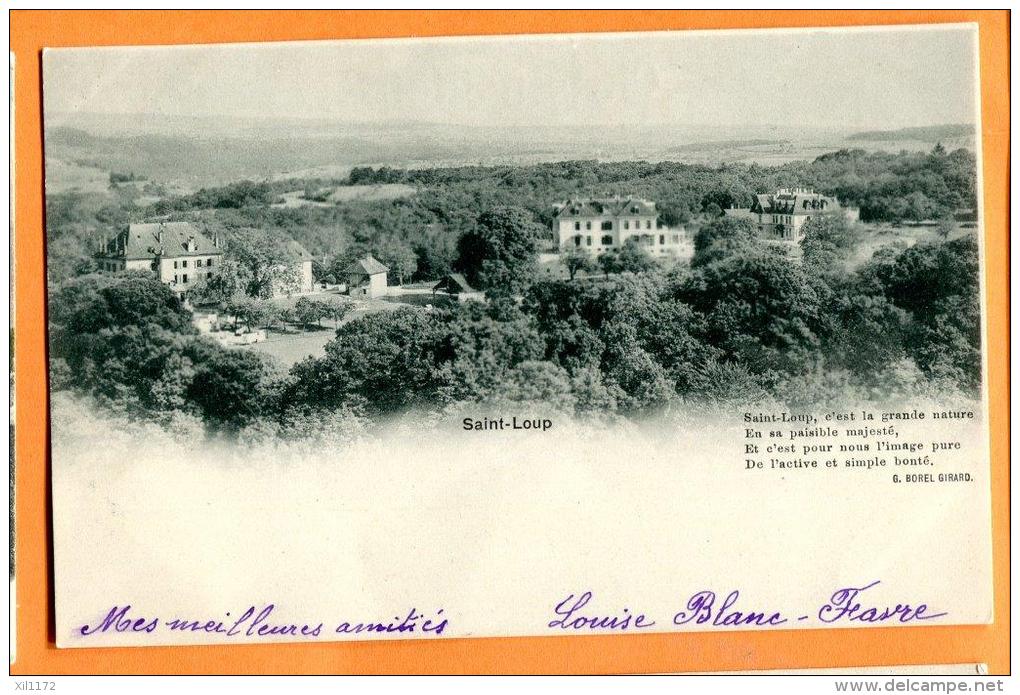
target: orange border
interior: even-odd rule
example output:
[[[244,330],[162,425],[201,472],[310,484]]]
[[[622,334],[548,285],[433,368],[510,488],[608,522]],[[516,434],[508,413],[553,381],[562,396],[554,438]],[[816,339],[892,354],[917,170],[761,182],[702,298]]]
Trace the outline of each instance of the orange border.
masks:
[[[986,662],[993,674],[1009,673],[1009,477],[1008,320],[1009,11],[498,11],[21,11],[10,12],[10,46],[16,57],[16,164],[17,512],[17,658],[12,674],[155,673],[628,673],[930,663]],[[992,459],[995,619],[991,626],[923,627],[849,630],[470,639],[427,641],[57,650],[49,633],[51,568],[47,548],[49,504],[48,490],[44,296],[43,192],[41,140],[40,48],[47,46],[166,44],[380,37],[933,23],[972,22],[979,23],[986,244],[991,446]]]

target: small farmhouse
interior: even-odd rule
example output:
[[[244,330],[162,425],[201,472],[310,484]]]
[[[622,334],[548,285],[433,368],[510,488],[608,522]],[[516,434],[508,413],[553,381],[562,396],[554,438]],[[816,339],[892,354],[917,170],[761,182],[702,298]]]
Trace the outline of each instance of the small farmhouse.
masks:
[[[772,194],[757,194],[750,209],[730,209],[725,211],[728,216],[743,217],[750,217],[756,224],[761,237],[765,239],[798,243],[803,236],[802,227],[811,217],[826,213],[839,213],[856,220],[859,212],[854,208],[842,207],[836,198],[822,195],[811,190],[802,188],[787,189],[783,188]]]
[[[481,299],[483,294],[471,286],[463,275],[459,273],[449,273],[435,285],[432,290],[434,294],[438,292],[447,294],[462,302],[471,299]]]
[[[351,296],[373,298],[385,296],[388,292],[387,281],[388,268],[375,259],[373,255],[369,254],[351,264],[343,271],[348,287],[348,291]]]
[[[643,199],[630,197],[624,198],[568,200],[553,207],[552,235],[559,249],[574,247],[584,248],[597,256],[609,250],[623,246],[627,240],[633,238],[654,256],[675,255],[680,251],[686,231],[682,228],[671,228],[661,222],[654,202]]]
[[[223,257],[218,238],[210,239],[189,222],[160,222],[156,223],[132,223],[112,238],[103,241],[95,258],[101,272],[114,272],[128,270],[144,270],[154,272],[161,281],[179,294],[183,294],[201,279],[210,277],[217,272]]]

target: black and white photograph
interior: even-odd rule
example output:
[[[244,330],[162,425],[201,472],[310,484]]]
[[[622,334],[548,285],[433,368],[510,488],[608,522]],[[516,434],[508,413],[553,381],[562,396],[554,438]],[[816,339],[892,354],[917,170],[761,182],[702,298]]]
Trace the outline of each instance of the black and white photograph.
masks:
[[[985,623],[992,609],[976,26],[944,25],[863,28],[707,31],[50,49],[43,56],[47,308],[58,646],[66,647],[741,629],[782,629]]]

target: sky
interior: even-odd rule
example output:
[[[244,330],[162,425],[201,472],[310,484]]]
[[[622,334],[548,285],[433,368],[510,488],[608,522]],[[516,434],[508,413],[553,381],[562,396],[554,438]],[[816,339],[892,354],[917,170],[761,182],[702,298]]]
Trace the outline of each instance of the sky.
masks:
[[[48,113],[99,113],[327,119],[352,123],[410,121],[478,126],[759,125],[879,129],[976,121],[976,28],[968,24],[937,27],[852,30],[685,32],[520,37],[374,40],[187,46],[54,49],[44,52],[44,107]]]

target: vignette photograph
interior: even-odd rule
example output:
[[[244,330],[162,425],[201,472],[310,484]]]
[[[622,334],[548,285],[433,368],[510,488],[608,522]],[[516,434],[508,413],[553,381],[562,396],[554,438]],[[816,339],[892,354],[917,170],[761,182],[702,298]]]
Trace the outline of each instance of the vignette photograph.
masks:
[[[380,39],[46,49],[42,54],[46,314],[56,647],[60,649],[552,636],[990,625],[994,618],[978,27],[942,25]]]

